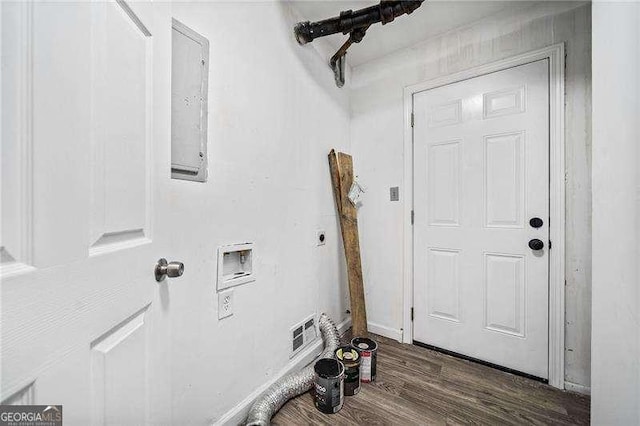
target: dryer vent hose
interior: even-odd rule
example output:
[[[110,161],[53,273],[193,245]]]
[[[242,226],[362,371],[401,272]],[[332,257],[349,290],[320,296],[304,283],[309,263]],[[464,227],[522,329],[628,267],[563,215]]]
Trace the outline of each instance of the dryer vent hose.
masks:
[[[309,390],[313,385],[315,378],[313,363],[300,371],[295,373],[290,373],[274,383],[256,400],[250,410],[246,421],[246,425],[257,426],[268,426],[272,417],[288,400]],[[324,343],[324,350],[318,358],[333,358],[335,350],[338,348],[340,341],[336,325],[324,312],[319,319],[319,327]]]

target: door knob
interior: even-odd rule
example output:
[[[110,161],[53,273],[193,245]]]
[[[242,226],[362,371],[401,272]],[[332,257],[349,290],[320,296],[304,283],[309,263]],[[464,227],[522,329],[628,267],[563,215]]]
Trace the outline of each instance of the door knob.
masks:
[[[539,250],[543,249],[544,245],[543,241],[542,241],[539,239],[531,239],[528,244],[529,247],[533,250]]]
[[[184,271],[184,264],[181,262],[171,261],[173,262],[167,262],[167,260],[161,257],[158,261],[155,267],[155,277],[157,282],[163,281],[166,276],[170,277],[170,278],[182,276]]]

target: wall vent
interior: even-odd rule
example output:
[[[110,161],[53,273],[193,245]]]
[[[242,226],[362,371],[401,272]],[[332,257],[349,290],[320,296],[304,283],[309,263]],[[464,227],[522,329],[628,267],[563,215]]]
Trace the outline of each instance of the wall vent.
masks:
[[[304,327],[300,326],[293,331],[293,341],[292,350],[293,352],[297,352],[304,344],[304,339],[303,328]]]
[[[291,347],[291,351],[290,358],[294,356],[298,353],[305,347],[316,339],[318,334],[316,327],[316,317],[314,313],[304,320],[296,324],[290,329]]]

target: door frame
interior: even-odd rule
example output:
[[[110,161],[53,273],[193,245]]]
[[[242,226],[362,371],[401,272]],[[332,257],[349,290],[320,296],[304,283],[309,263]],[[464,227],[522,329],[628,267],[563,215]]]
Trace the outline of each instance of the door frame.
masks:
[[[549,252],[549,333],[548,350],[549,384],[560,389],[564,389],[564,373],[565,261],[565,142],[564,127],[565,113],[564,109],[565,71],[565,53],[564,42],[547,47],[416,84],[404,87],[404,185],[406,189],[403,207],[403,342],[411,344],[413,340],[413,324],[412,315],[414,282],[413,281],[413,259],[414,255],[412,214],[414,206],[413,201],[413,128],[412,124],[413,106],[413,94],[544,59],[549,59],[549,180],[550,218],[549,235],[553,245]]]

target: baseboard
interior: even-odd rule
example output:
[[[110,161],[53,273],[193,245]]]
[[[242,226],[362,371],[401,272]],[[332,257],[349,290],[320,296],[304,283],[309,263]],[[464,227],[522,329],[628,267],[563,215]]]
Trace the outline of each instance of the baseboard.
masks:
[[[323,343],[322,338],[318,340],[295,357],[269,381],[256,389],[244,399],[212,424],[215,426],[234,426],[243,423],[253,402],[270,386],[282,377],[291,372],[299,370],[311,363],[322,351],[323,347]],[[351,327],[351,317],[348,317],[336,326],[340,335],[341,335]]]
[[[393,339],[401,343],[402,343],[403,334],[401,329],[395,329],[377,324],[369,322],[367,324],[369,332]]]
[[[572,392],[574,392],[586,395],[591,395],[591,391],[590,387],[570,382],[566,381],[564,383],[565,386],[565,390]]]
[[[337,325],[338,332],[340,336],[341,336],[352,327],[352,320],[350,316]]]

